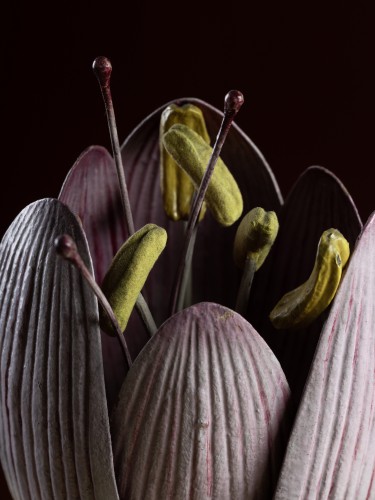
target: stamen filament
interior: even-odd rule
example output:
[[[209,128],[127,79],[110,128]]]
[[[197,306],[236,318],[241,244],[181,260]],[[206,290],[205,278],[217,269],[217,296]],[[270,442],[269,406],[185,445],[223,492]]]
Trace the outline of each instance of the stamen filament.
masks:
[[[256,262],[252,257],[248,257],[245,261],[243,272],[240,285],[238,292],[235,308],[236,312],[242,315],[245,315],[247,308],[252,284],[254,276],[256,269]]]
[[[224,115],[207,168],[203,177],[196,197],[193,203],[192,209],[189,218],[185,235],[184,245],[177,272],[175,283],[173,290],[171,311],[173,315],[177,310],[178,304],[182,304],[183,300],[180,296],[183,290],[182,283],[184,280],[184,272],[185,266],[188,267],[188,256],[193,254],[193,248],[188,248],[194,244],[192,237],[207,189],[208,185],[227,135],[234,119],[244,101],[242,93],[236,90],[232,90],[225,96],[224,107]]]
[[[125,220],[127,232],[129,236],[133,235],[135,231],[134,223],[130,203],[122,161],[121,152],[118,135],[110,86],[110,80],[112,69],[112,65],[108,58],[101,56],[95,59],[93,63],[93,70],[98,80],[104,101],[111,141],[113,155],[115,162],[119,185],[122,203],[125,215]],[[157,331],[157,327],[147,303],[140,293],[136,303],[136,308],[151,337]]]
[[[157,331],[157,326],[152,315],[147,303],[144,298],[142,294],[140,293],[137,298],[135,306],[150,335],[153,336]]]
[[[132,360],[123,333],[120,328],[111,307],[102,291],[92,276],[82,259],[79,253],[76,245],[73,239],[69,235],[65,234],[56,238],[54,243],[56,251],[59,255],[70,262],[79,271],[90,287],[108,316],[115,330],[123,350],[129,369],[132,364]]]

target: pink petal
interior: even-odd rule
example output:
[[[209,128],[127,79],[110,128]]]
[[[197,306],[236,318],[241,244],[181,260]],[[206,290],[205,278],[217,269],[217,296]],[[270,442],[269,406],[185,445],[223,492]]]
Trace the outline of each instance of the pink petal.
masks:
[[[58,199],[66,204],[81,220],[88,242],[93,263],[96,280],[101,283],[114,255],[127,237],[121,203],[116,172],[113,158],[106,149],[100,146],[91,146],[84,151],[77,160],[68,174],[65,180]]]
[[[119,404],[113,416],[112,429],[116,474],[121,498],[184,499],[229,498],[238,500],[253,498],[271,498],[281,462],[287,437],[287,417],[286,412],[289,395],[288,385],[278,362],[268,347],[246,320],[236,313],[224,307],[210,303],[201,303],[185,310],[168,320],[142,351],[129,372],[121,392]]]
[[[375,214],[373,214],[363,231],[322,333],[291,436],[277,489],[276,499],[311,498],[347,498],[358,499],[375,497],[375,449],[373,444],[375,439],[375,329],[374,289],[375,277]]]

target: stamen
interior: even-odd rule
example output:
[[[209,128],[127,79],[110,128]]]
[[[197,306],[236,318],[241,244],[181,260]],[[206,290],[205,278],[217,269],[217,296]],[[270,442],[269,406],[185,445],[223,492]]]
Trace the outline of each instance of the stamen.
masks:
[[[277,216],[273,211],[266,212],[263,208],[257,207],[246,214],[237,229],[234,244],[234,250],[233,254],[236,265],[243,269],[242,278],[238,293],[235,310],[243,315],[246,313],[253,279],[255,273],[263,264],[276,238],[279,227]]]
[[[233,121],[236,115],[244,102],[244,98],[242,93],[236,90],[232,90],[225,96],[224,105],[224,115],[215,143],[210,160],[202,180],[196,197],[194,201],[188,222],[185,237],[183,250],[181,256],[172,297],[172,306],[171,310],[173,315],[177,310],[177,304],[182,301],[179,297],[182,291],[182,283],[185,281],[184,274],[187,262],[187,257],[189,254],[189,247],[192,243],[192,237],[207,189],[210,179],[224,143]]]
[[[116,318],[105,296],[93,278],[91,274],[81,258],[74,240],[68,235],[64,234],[55,239],[54,243],[57,254],[74,265],[86,281],[96,296],[103,309],[106,313],[116,333],[122,347],[129,367],[133,364],[131,358],[127,345],[127,344]]]
[[[307,327],[326,309],[333,299],[336,293],[342,277],[342,271],[348,260],[350,254],[349,243],[337,229],[329,229],[323,233],[319,243],[314,268],[308,280],[297,288],[284,295],[276,305],[270,314],[270,319],[274,327],[278,329],[297,329]]]
[[[167,151],[164,145],[163,140],[165,134],[175,123],[184,124],[201,136],[206,143],[210,145],[210,138],[208,134],[203,114],[200,108],[192,104],[187,104],[180,106],[171,103],[162,113],[160,123],[160,161],[161,185],[164,208],[166,213],[169,218],[175,221],[180,220],[188,220],[190,212],[195,189],[194,185],[190,177]],[[205,210],[204,203],[203,208],[200,214],[200,220],[202,220]]]
[[[206,172],[207,166],[212,154],[213,149],[192,129],[183,124],[175,124],[163,135],[163,142],[165,147],[169,154],[179,166],[179,170],[185,171],[198,189]],[[243,209],[243,201],[241,192],[235,179],[221,158],[219,157],[216,163],[215,168],[208,184],[204,199],[208,206],[213,217],[223,226],[230,226],[241,216]]]
[[[93,70],[98,80],[101,90],[105,106],[113,154],[115,162],[119,185],[122,203],[125,215],[126,228],[129,236],[133,235],[135,231],[128,192],[125,177],[116,123],[114,110],[110,86],[110,79],[112,71],[112,65],[108,58],[100,56],[93,61]],[[151,312],[145,299],[140,294],[136,302],[136,308],[151,337],[154,334],[157,328]]]
[[[113,260],[102,282],[102,290],[107,298],[112,309],[119,323],[121,330],[125,329],[137,298],[146,280],[156,261],[165,247],[167,239],[167,233],[164,229],[154,224],[147,224],[128,239],[124,243],[118,251]],[[111,335],[112,334],[112,325],[108,324],[107,317],[100,316],[100,323],[102,330]]]

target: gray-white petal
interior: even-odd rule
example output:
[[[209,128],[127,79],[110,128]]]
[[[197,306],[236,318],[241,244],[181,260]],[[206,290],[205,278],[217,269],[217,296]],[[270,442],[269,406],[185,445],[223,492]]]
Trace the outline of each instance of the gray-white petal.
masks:
[[[56,236],[66,232],[73,237],[87,266],[92,267],[84,235],[76,219],[66,207],[56,200],[45,199],[26,207],[15,220],[3,238],[0,251],[0,457],[13,498],[32,499],[118,499],[115,483],[104,384],[98,316],[97,300],[74,268],[56,255],[53,243]]]

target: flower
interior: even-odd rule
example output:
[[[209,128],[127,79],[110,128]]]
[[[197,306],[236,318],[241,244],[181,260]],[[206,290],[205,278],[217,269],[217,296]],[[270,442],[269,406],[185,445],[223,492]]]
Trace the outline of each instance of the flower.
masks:
[[[353,247],[362,225],[349,195],[332,173],[315,166],[302,175],[284,205],[275,178],[260,152],[237,126],[233,127],[222,154],[242,190],[245,212],[256,205],[279,213],[281,231],[267,262],[256,278],[247,316],[271,345],[288,376],[298,413],[289,438],[292,415],[288,384],[275,356],[249,323],[233,311],[239,276],[231,260],[235,228],[220,229],[208,214],[201,224],[196,247],[193,305],[169,319],[168,299],[182,244],[183,225],[166,219],[160,196],[158,154],[161,107],[140,124],[123,144],[122,153],[136,228],[151,222],[168,229],[168,245],[146,284],[145,295],[161,329],[150,341],[138,317],[133,314],[126,333],[133,356],[141,352],[125,379],[116,408],[111,411],[127,369],[116,339],[100,336],[97,301],[77,272],[57,257],[51,243],[58,234],[71,233],[88,268],[92,265],[99,284],[116,250],[128,236],[123,223],[112,157],[101,147],[91,147],[82,154],[67,177],[58,200],[46,199],[31,205],[20,214],[5,235],[0,248],[1,341],[1,461],[12,493],[15,497],[80,498],[262,498],[337,497],[359,498],[374,495],[372,481],[375,459],[369,446],[374,428],[374,368],[373,308],[370,300],[374,279],[372,265],[375,231],[372,218],[362,234],[324,328],[325,316],[303,332],[273,332],[266,318],[273,304],[285,291],[302,282],[310,270],[318,236],[329,227],[339,227]],[[203,110],[211,137],[216,133],[222,114],[202,101],[189,99]],[[321,330],[315,358],[301,401],[300,395]],[[309,341],[306,358],[296,365],[297,352]],[[111,417],[111,442],[104,378]]]

